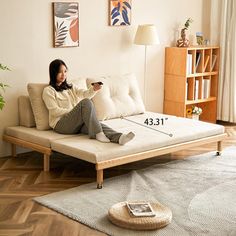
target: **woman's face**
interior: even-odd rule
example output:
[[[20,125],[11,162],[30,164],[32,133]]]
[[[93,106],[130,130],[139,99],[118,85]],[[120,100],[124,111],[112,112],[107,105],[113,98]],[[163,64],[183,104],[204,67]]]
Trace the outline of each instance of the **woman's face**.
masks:
[[[61,83],[65,81],[67,77],[67,68],[63,65],[61,65],[59,71],[57,75],[57,85],[61,85]]]

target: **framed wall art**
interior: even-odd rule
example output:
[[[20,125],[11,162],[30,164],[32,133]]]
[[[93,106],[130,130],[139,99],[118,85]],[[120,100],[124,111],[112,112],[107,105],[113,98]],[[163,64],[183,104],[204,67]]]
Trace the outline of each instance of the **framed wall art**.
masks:
[[[53,2],[53,17],[54,31],[53,29],[54,35],[54,47],[74,47],[79,46],[79,3],[77,2]]]
[[[130,25],[131,23],[131,15],[132,5],[131,0],[109,0],[109,25],[112,26],[121,26]]]

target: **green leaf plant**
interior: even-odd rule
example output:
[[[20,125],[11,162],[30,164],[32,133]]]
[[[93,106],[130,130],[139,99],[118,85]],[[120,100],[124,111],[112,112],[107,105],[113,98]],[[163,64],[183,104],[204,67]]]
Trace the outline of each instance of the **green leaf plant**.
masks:
[[[191,22],[192,24],[193,20],[194,19],[188,18],[185,23],[184,26],[183,30],[184,28],[184,30],[188,30],[188,29],[190,25]]]
[[[5,88],[10,86],[7,86],[9,85],[3,84],[1,81],[0,83],[0,110],[2,110],[5,104],[6,103],[4,99],[3,94],[5,92]],[[0,70],[10,70],[8,67],[0,63]]]

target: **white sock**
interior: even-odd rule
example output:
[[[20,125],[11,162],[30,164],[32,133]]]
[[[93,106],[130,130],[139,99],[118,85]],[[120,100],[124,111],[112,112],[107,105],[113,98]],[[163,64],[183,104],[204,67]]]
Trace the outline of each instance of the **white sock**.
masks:
[[[111,141],[105,136],[106,135],[102,132],[96,134],[96,139],[101,142],[107,143]]]
[[[135,134],[132,132],[127,133],[129,134],[122,134],[119,139],[119,143],[120,145],[124,145],[125,144],[131,140],[135,137]]]

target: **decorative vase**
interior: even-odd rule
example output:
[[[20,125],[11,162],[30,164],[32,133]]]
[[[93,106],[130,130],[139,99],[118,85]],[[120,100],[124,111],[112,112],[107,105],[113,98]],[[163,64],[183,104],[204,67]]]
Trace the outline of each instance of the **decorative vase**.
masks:
[[[188,47],[190,45],[189,41],[186,36],[186,29],[182,29],[181,32],[181,37],[178,41],[177,39],[177,43],[176,46],[179,47]]]
[[[197,120],[199,120],[199,115],[196,114],[192,114],[192,119]]]

